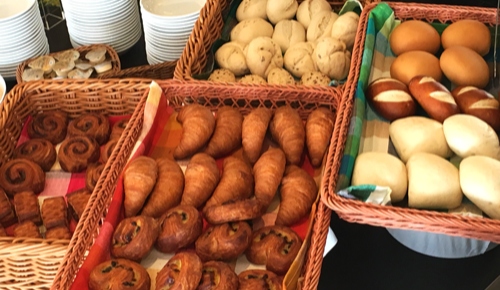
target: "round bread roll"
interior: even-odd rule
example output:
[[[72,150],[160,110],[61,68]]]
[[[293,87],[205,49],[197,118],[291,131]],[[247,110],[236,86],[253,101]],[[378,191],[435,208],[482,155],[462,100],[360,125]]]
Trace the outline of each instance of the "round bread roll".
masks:
[[[267,0],[266,12],[269,21],[273,24],[275,24],[282,20],[286,19],[290,19],[294,18],[298,8],[298,4],[297,0]]]
[[[441,40],[439,34],[435,28],[427,22],[419,20],[407,20],[409,21],[404,21],[392,31],[389,37],[389,41],[392,52],[397,55],[410,51],[415,51],[415,50],[428,52],[435,55],[441,46]]]
[[[405,118],[399,119],[391,123],[389,127],[389,134],[392,142],[401,160],[406,163],[412,155],[421,152],[431,153],[447,159],[453,154],[449,147],[443,132],[443,125],[439,122],[428,118],[417,116],[413,116]]]
[[[331,11],[321,11],[316,14],[312,16],[310,23],[307,29],[306,36],[307,41],[314,42],[319,39],[323,37],[330,36],[331,34],[333,24],[337,20],[339,16],[335,12]]]
[[[226,69],[233,73],[236,76],[246,75],[249,71],[246,61],[244,50],[245,45],[243,43],[235,41],[231,41],[222,45],[215,53],[215,58],[219,67]]]
[[[329,86],[329,85],[331,81],[329,77],[320,72],[316,71],[314,72],[307,72],[302,75],[301,80],[301,84],[306,85],[314,85],[325,86]]]
[[[284,54],[290,46],[296,43],[304,42],[306,38],[306,32],[303,26],[298,21],[285,19],[278,22],[275,26],[272,38],[280,47]]]
[[[265,79],[262,77],[258,75],[249,74],[244,76],[238,80],[238,83],[247,84],[265,84],[267,83]]]
[[[341,40],[345,43],[348,50],[352,50],[354,43],[359,21],[359,15],[354,12],[349,11],[339,16],[332,26],[331,36],[335,39]]]
[[[443,51],[439,61],[441,70],[452,83],[458,86],[474,86],[480,88],[484,88],[488,83],[490,78],[489,75],[489,69],[487,64],[483,57],[473,50],[467,47],[461,46],[453,46]]]
[[[482,120],[474,116],[465,114],[456,114],[446,119],[443,124],[443,131],[447,142],[452,151],[457,155],[463,158],[470,156],[477,155],[487,156],[496,159],[500,160],[500,146],[499,139],[492,127]]]
[[[408,177],[408,206],[413,208],[436,209],[451,209],[460,206],[463,195],[460,185],[459,172],[457,168],[451,163],[445,159],[434,154],[420,152],[411,156],[406,165]]]
[[[411,79],[417,76],[423,75],[432,77],[440,83],[442,76],[439,59],[432,54],[424,51],[411,51],[400,54],[392,63],[390,69],[390,76],[408,85]]]
[[[311,21],[312,17],[320,12],[325,11],[332,11],[330,4],[325,0],[305,0],[299,5],[296,14],[296,18],[298,22],[299,22],[307,29]]]
[[[471,156],[462,160],[459,169],[460,184],[464,195],[492,219],[500,219],[500,190],[500,179],[497,177],[500,176],[500,161],[484,156]]]
[[[213,71],[210,75],[208,79],[209,81],[218,82],[235,82],[236,80],[235,76],[231,71],[227,69],[221,68],[222,69],[217,69]]]
[[[317,43],[313,55],[313,59],[317,66],[319,71],[328,76],[330,79],[341,80],[346,78],[349,72],[351,57],[351,53],[347,49],[345,43],[331,37],[323,37]]]
[[[245,48],[246,62],[251,73],[260,76],[266,80],[268,74],[272,69],[277,67],[282,68],[283,66],[283,58],[281,50],[278,44],[273,40],[269,37],[257,37],[250,42]]]
[[[243,0],[239,5],[236,11],[236,19],[240,22],[247,19],[256,18],[261,18],[267,21],[267,14],[266,10],[267,4],[267,0]]]
[[[246,19],[240,22],[231,30],[230,37],[230,41],[239,41],[245,45],[257,37],[264,36],[268,37],[272,37],[274,29],[272,25],[267,21],[261,18],[249,18],[251,19]]]
[[[269,84],[284,85],[291,85],[295,84],[295,80],[291,74],[286,70],[285,69],[276,67],[270,71],[267,78],[267,83]]]
[[[482,56],[485,56],[489,52],[491,45],[491,36],[489,28],[486,25],[479,21],[470,19],[463,19],[449,25],[442,33],[441,38],[441,42],[444,49],[447,49],[453,46],[465,46],[475,51]]]
[[[391,188],[391,202],[395,203],[403,200],[406,195],[408,183],[406,168],[404,163],[396,157],[388,153],[382,152],[366,152],[359,155],[355,160],[352,178],[352,185],[372,184]]]
[[[314,42],[300,42],[290,46],[284,55],[284,66],[290,73],[296,77],[300,78],[304,73],[317,71],[317,67],[315,62],[313,59],[313,53],[316,46]]]

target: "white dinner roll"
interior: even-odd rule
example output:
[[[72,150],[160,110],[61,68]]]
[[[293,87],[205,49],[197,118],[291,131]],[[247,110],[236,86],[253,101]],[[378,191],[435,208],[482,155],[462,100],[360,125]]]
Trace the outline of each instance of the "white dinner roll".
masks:
[[[500,219],[500,161],[486,156],[472,156],[464,159],[460,164],[459,172],[460,178],[460,185],[465,196],[491,218]]]
[[[354,12],[349,11],[339,16],[332,26],[331,36],[336,39],[343,41],[346,45],[348,50],[352,50],[354,43],[357,29],[359,21],[359,15]]]
[[[391,123],[389,127],[389,132],[390,138],[401,160],[406,163],[411,156],[416,153],[423,152],[435,154],[441,157],[446,158],[451,157],[453,153],[450,149],[446,141],[443,131],[443,125],[435,120],[418,116],[412,116],[399,119]]]
[[[391,188],[391,202],[394,203],[401,201],[406,196],[408,183],[406,167],[402,161],[396,157],[388,153],[382,152],[366,152],[358,155],[355,161],[354,166],[351,184],[354,185],[370,184],[387,187]]]
[[[347,50],[346,45],[342,41],[329,37],[325,37],[318,40],[313,54],[313,58],[319,71],[326,75],[331,79],[338,80],[342,80],[346,78],[349,72],[351,57],[351,52]]]
[[[500,160],[500,147],[498,135],[496,133],[486,122],[474,116],[465,114],[458,114],[448,117],[443,123],[443,129],[446,140],[449,146],[454,153],[463,158],[474,155],[488,156]]]
[[[454,165],[447,160],[434,154],[420,152],[412,155],[406,164],[408,179],[408,206],[413,208],[434,209],[452,209],[460,206],[463,196],[462,191],[460,186],[459,171]]]
[[[267,4],[266,11],[268,20],[273,24],[275,24],[284,19],[290,19],[294,18],[298,8],[298,4],[297,0],[267,0]]]
[[[313,53],[316,46],[314,42],[302,42],[291,45],[284,54],[284,66],[290,73],[296,77],[300,78],[304,74],[308,72],[317,72],[317,67],[315,62],[313,59]]]
[[[267,21],[261,18],[253,18],[249,19],[246,19],[240,22],[231,30],[230,37],[230,41],[238,41],[245,44],[245,45],[255,38],[261,36],[272,37],[274,29],[272,25]]]
[[[261,18],[267,21],[267,15],[266,10],[267,4],[267,0],[243,0],[239,5],[236,11],[236,19],[240,22],[246,19],[257,18]]]
[[[280,47],[284,54],[290,46],[296,43],[304,42],[306,38],[306,32],[304,27],[298,21],[294,20],[289,20],[285,19],[280,21],[275,25],[273,34],[272,38]]]
[[[321,11],[311,17],[312,18],[306,32],[306,37],[307,41],[313,42],[323,37],[331,36],[331,30],[335,21],[338,19],[338,15],[332,11]]]
[[[244,51],[245,45],[242,43],[236,41],[232,41],[224,44],[216,51],[215,56],[216,61],[219,67],[226,69],[232,72],[236,76],[246,75],[249,71],[246,61],[246,56],[245,58]]]
[[[245,48],[244,52],[246,56],[246,62],[251,73],[262,77],[266,80],[269,73],[272,69],[277,67],[282,69],[283,65],[283,58],[281,50],[278,44],[273,40],[269,37],[257,37],[250,42]]]
[[[332,11],[330,4],[325,0],[305,0],[299,5],[297,10],[296,17],[297,21],[299,22],[307,29],[310,23],[313,16],[322,11]]]

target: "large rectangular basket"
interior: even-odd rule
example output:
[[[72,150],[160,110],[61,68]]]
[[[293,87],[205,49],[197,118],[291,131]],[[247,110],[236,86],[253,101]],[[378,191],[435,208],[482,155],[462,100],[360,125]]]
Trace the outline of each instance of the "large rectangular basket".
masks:
[[[220,106],[232,106],[240,109],[242,113],[247,114],[252,108],[264,106],[270,108],[274,108],[288,104],[296,108],[304,120],[310,112],[321,105],[327,107],[337,114],[341,96],[331,92],[326,92],[322,94],[302,94],[302,92],[289,90],[280,94],[276,94],[262,87],[247,89],[237,86],[218,84],[212,84],[178,80],[158,81],[171,107],[178,111],[182,106],[193,102],[205,105],[215,112]],[[86,257],[86,253],[90,248],[94,237],[99,230],[99,222],[103,217],[111,201],[112,191],[101,191],[102,194],[99,199],[94,199],[86,210],[87,215],[83,223],[84,227],[79,227],[75,233],[61,267],[55,279],[53,289],[68,289],[72,283],[78,271]],[[330,221],[330,210],[322,203],[318,201],[312,224],[312,232],[310,240],[304,241],[307,251],[304,258],[300,260],[296,272],[290,271],[287,276],[294,289],[315,289],[318,285],[327,233]],[[146,94],[138,105],[133,115],[133,120],[127,133],[122,139],[123,143],[119,151],[119,156],[114,165],[115,170],[124,167],[127,155],[129,156],[141,132],[145,107]],[[340,134],[340,126],[335,126],[331,143],[328,154],[329,160],[339,160],[340,153],[330,150],[338,147],[336,135]],[[338,154],[338,158],[330,157]]]
[[[364,112],[367,105],[364,97],[357,95],[366,88],[372,65],[372,56],[376,47],[373,34],[368,32],[370,13],[378,4],[371,4],[365,8],[361,16],[357,37],[353,51],[352,67],[346,87],[340,111],[344,114],[341,127],[349,127],[350,136],[341,136],[342,140],[338,142],[340,147],[351,154],[344,154],[340,175],[334,172],[326,179],[322,200],[343,219],[350,222],[366,224],[391,228],[413,230],[445,234],[453,236],[500,242],[500,221],[487,218],[479,218],[449,213],[392,206],[382,206],[342,197],[336,194],[339,185],[347,187],[350,183],[350,178],[354,159],[357,154],[363,125],[365,118]],[[447,24],[466,18],[478,20],[490,26],[494,26],[496,19],[496,10],[488,8],[423,4],[399,3],[386,2],[378,5],[389,5],[393,11],[396,20],[406,20],[415,19],[438,23]],[[366,46],[368,37],[371,39],[371,44]],[[373,33],[373,22],[370,26]]]

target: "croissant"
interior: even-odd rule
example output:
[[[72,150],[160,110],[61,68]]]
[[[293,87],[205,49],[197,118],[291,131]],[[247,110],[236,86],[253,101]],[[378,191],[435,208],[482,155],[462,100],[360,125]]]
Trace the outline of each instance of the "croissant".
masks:
[[[315,168],[321,165],[321,164],[331,138],[333,132],[335,121],[335,116],[329,109],[321,107],[315,110],[309,115],[306,124],[306,143],[311,163]]]
[[[248,220],[252,220],[261,216],[265,213],[267,206],[265,206],[258,200],[253,197],[249,199],[245,199],[234,201],[229,201],[221,205],[216,205],[205,207],[203,211],[205,219],[211,224],[215,225],[230,222],[244,221]]]
[[[272,115],[272,111],[267,108],[262,107],[253,110],[244,118],[242,126],[242,145],[245,153],[248,158],[252,164],[256,162],[259,157],[260,156],[264,140]]]
[[[131,217],[136,215],[140,211],[155,185],[158,177],[158,166],[155,160],[146,156],[140,156],[133,160],[125,170],[123,179],[124,189],[124,208],[126,217]]]
[[[192,105],[184,106],[180,111],[177,117],[177,121],[182,124],[183,131],[179,145],[174,150],[173,155],[175,159],[184,159],[194,154],[200,150],[206,145],[213,133],[215,128],[215,119],[211,111],[207,108],[201,105],[193,104]]]
[[[293,164],[297,165],[300,164],[304,147],[305,139],[305,129],[301,118],[296,110],[288,106],[284,106],[277,109],[276,110],[270,124],[270,130],[273,138],[280,146],[284,152],[289,164]]]
[[[276,194],[284,173],[286,165],[286,158],[284,152],[278,148],[271,148],[262,154],[253,167],[253,171],[255,182],[255,186],[254,193],[257,199],[262,203],[265,208],[267,208]]]
[[[228,155],[241,146],[243,117],[237,109],[230,107],[223,107],[218,110],[216,117],[215,130],[205,150],[206,153],[217,159],[218,158]]]
[[[204,204],[209,199],[220,180],[220,173],[215,160],[209,155],[205,153],[197,153],[190,159],[185,172],[185,178],[184,191],[182,194],[181,204],[188,205],[198,208]]]

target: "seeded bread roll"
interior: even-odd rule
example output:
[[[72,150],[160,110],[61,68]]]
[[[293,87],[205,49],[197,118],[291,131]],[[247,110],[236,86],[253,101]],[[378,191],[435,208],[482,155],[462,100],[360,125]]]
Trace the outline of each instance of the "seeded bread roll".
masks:
[[[285,19],[278,22],[275,26],[273,35],[272,39],[277,42],[281,49],[284,54],[290,46],[296,43],[304,42],[306,38],[306,32],[304,27],[298,21]]]
[[[237,41],[232,41],[222,45],[215,53],[215,58],[219,66],[232,72],[236,76],[246,75],[249,71],[246,60],[245,55],[243,50],[246,45],[242,43]]]
[[[299,22],[307,29],[311,21],[312,17],[320,12],[325,11],[332,11],[330,4],[325,0],[304,0],[299,6],[297,10],[296,17]]]
[[[303,76],[306,72],[314,72],[318,70],[316,64],[313,59],[313,53],[316,46],[314,42],[301,42],[292,45],[289,47],[284,56],[284,67],[294,76],[299,78]]]
[[[331,80],[330,81],[329,77],[320,72],[307,72],[301,76],[301,84],[306,85],[311,85],[328,86]]]
[[[265,84],[267,83],[265,79],[258,75],[255,75],[252,74],[244,76],[238,80],[238,83],[247,84]]]
[[[222,69],[217,69],[213,71],[210,75],[208,79],[209,81],[218,82],[235,82],[236,80],[235,76],[231,71],[227,69],[221,68]]]
[[[230,41],[239,41],[245,45],[254,39],[261,36],[272,37],[274,29],[272,25],[267,21],[261,18],[249,18],[251,19],[246,19],[240,22],[231,30],[230,37]]]
[[[331,35],[332,28],[334,23],[339,16],[335,13],[331,11],[322,11],[313,16],[307,29],[306,37],[307,41],[313,42],[323,37]]]
[[[298,8],[298,4],[297,0],[268,0],[266,8],[268,19],[273,25],[284,19],[290,19],[294,18]]]
[[[351,54],[347,49],[345,43],[342,42],[331,37],[324,37],[318,41],[314,51],[313,58],[318,68],[318,70],[332,79],[339,80],[345,79],[348,74],[350,66]]]
[[[274,68],[269,72],[267,80],[267,83],[271,84],[282,85],[291,85],[295,84],[295,81],[292,75],[286,70],[282,68]]]
[[[277,67],[282,68],[283,66],[283,59],[282,52],[278,44],[273,40],[269,37],[257,37],[249,43],[245,49],[246,61],[249,69],[252,74],[258,75],[264,78],[267,78],[267,76],[272,69]]]
[[[255,18],[261,18],[267,21],[266,5],[267,7],[267,0],[243,0],[238,7],[236,13],[236,19],[240,22],[246,19]]]

